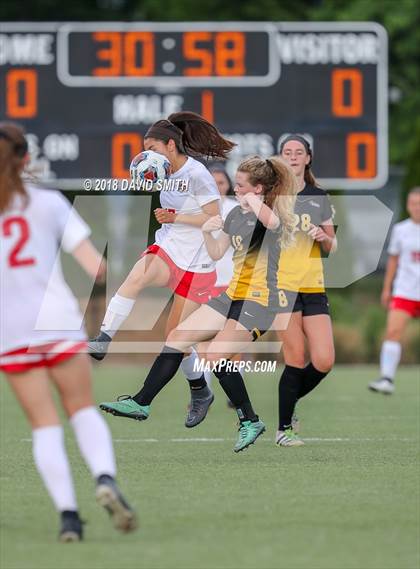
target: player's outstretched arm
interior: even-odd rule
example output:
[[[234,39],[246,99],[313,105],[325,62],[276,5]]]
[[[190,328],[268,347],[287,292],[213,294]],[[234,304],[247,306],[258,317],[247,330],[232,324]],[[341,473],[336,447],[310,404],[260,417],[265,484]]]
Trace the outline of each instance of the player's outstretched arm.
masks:
[[[99,282],[104,282],[106,275],[106,262],[89,239],[84,239],[71,253],[76,260],[86,272],[88,274],[93,277]]]
[[[197,215],[186,214],[178,213],[180,214],[170,213],[167,215],[172,216],[169,221],[162,221],[157,217],[156,217],[159,222],[181,223],[201,228],[206,221],[211,217],[218,215],[220,214],[219,205],[219,200],[216,200],[202,206],[202,213],[196,214]],[[156,216],[156,210],[155,213]]]

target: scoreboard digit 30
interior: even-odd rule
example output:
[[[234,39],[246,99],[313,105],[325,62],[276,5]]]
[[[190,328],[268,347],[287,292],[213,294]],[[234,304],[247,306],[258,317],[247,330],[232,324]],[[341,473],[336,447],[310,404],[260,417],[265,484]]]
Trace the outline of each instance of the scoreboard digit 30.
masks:
[[[257,153],[266,156],[277,152],[281,136],[294,131],[310,137],[316,158],[314,172],[325,188],[369,190],[384,186],[388,175],[387,85],[387,34],[377,23],[267,23],[259,22],[157,23],[147,22],[125,23],[58,23],[2,23],[0,30],[0,117],[23,123],[28,133],[33,169],[38,178],[61,188],[80,189],[83,178],[126,178],[131,157],[142,149],[144,133],[153,122],[179,110],[192,110],[201,114],[237,143],[228,164],[231,172],[244,156]]]

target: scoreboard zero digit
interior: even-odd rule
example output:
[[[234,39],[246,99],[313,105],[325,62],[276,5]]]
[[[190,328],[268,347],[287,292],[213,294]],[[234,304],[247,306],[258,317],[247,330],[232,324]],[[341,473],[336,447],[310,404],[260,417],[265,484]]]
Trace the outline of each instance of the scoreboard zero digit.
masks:
[[[178,110],[194,110],[214,122],[222,132],[238,143],[228,164],[231,169],[246,155],[257,153],[266,156],[276,152],[282,133],[299,132],[311,137],[316,156],[315,173],[325,188],[370,190],[383,186],[388,176],[387,87],[387,38],[385,30],[376,23],[270,23],[255,22],[162,23],[3,23],[0,34],[0,117],[22,122],[28,132],[33,167],[39,178],[62,188],[78,188],[84,177],[126,177],[130,157],[142,148],[144,133],[153,122]]]

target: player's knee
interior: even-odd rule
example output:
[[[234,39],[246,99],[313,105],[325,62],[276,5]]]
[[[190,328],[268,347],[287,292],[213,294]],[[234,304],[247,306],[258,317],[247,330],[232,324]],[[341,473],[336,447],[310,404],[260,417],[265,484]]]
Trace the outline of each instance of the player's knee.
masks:
[[[183,351],[192,346],[195,342],[193,341],[187,336],[185,331],[181,330],[174,329],[169,333],[165,343],[166,346],[176,350]]]
[[[124,284],[124,285],[129,287],[133,289],[138,293],[145,285],[145,275],[144,271],[134,268],[129,274]]]
[[[303,368],[305,365],[305,354],[299,350],[289,349],[284,349],[284,355],[285,363],[288,365],[299,368]]]
[[[222,365],[226,364],[227,360],[227,356],[226,354],[216,353],[206,353],[205,356],[206,361],[212,364],[221,362],[221,366]]]
[[[182,340],[182,332],[181,332],[175,328],[171,330],[167,333],[165,345],[171,346],[172,343],[176,343]]]
[[[329,372],[332,368],[335,362],[334,352],[329,352],[324,354],[315,354],[311,359],[313,366],[319,371],[325,373]]]
[[[385,336],[385,340],[399,342],[401,339],[402,334],[402,330],[398,327],[393,326],[389,326],[387,329]]]

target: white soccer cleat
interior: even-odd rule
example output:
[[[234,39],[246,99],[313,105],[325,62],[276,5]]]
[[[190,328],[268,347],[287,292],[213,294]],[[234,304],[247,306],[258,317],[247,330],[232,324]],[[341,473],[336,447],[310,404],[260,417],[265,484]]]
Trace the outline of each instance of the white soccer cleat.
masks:
[[[288,429],[284,431],[277,431],[275,441],[276,445],[287,447],[299,446],[303,446],[304,443],[292,429]]]
[[[368,384],[368,388],[369,390],[387,395],[393,394],[395,390],[395,386],[392,380],[387,378],[380,378]]]

